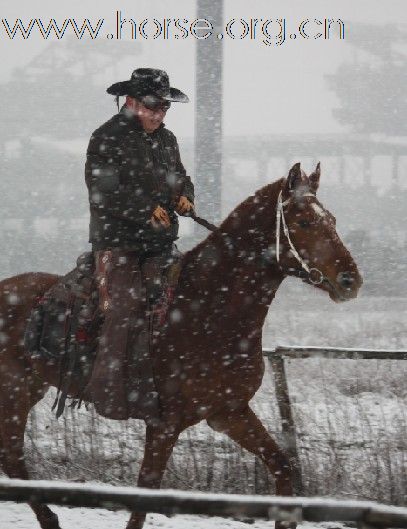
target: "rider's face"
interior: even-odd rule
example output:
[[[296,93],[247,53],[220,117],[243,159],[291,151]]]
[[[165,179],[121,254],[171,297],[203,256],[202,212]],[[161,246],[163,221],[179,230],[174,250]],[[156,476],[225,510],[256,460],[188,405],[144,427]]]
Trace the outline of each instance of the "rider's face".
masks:
[[[132,109],[134,113],[140,121],[144,130],[148,133],[154,132],[162,123],[168,110],[165,105],[159,106],[153,109],[148,108],[140,101],[133,98],[127,97],[126,102],[127,106]]]

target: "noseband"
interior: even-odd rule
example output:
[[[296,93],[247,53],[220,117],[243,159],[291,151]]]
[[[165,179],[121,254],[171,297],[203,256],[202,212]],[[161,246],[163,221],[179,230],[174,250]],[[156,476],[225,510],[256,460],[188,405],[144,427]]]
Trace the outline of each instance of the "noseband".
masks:
[[[294,271],[294,274],[301,278],[307,278],[312,284],[317,285],[321,284],[324,280],[324,276],[320,270],[314,267],[310,268],[302,258],[292,242],[290,236],[284,213],[284,207],[290,202],[291,198],[290,198],[283,202],[282,199],[282,189],[278,196],[276,211],[276,259],[279,264],[280,260],[280,239],[281,225],[282,225],[284,234],[286,237],[291,250],[291,252],[300,264],[303,270]],[[313,193],[306,193],[301,196],[309,196],[314,197]]]

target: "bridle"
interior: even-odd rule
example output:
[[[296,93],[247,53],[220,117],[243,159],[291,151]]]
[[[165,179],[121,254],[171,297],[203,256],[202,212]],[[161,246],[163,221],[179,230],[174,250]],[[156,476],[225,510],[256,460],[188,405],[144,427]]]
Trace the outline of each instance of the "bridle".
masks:
[[[290,236],[284,213],[284,207],[290,202],[291,198],[289,198],[283,202],[282,199],[282,191],[281,189],[277,199],[276,214],[276,259],[278,264],[280,261],[280,240],[281,226],[282,224],[284,235],[286,236],[291,252],[300,264],[303,270],[297,270],[295,274],[299,277],[306,278],[314,285],[319,285],[325,280],[324,276],[320,270],[314,267],[310,268],[302,258],[292,242]],[[313,193],[305,193],[301,196],[309,196],[314,197]],[[305,270],[306,274],[303,274]]]
[[[301,265],[302,269],[293,270],[291,274],[303,279],[308,279],[312,284],[317,285],[321,284],[326,279],[320,270],[314,267],[310,268],[307,264],[301,257],[291,240],[288,227],[284,215],[284,207],[290,202],[291,198],[290,198],[283,202],[282,199],[282,191],[281,189],[277,199],[276,216],[276,259],[278,264],[280,260],[280,239],[281,225],[282,225],[284,234],[288,241],[291,251],[293,255]],[[211,231],[217,231],[217,227],[201,217],[197,217],[194,210],[186,215],[191,217],[195,221]],[[305,193],[301,196],[307,196],[314,197],[313,193]]]

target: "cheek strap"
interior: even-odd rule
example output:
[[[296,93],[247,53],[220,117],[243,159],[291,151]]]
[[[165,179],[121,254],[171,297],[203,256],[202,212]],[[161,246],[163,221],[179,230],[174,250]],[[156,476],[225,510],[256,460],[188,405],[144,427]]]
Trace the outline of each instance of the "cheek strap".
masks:
[[[321,271],[316,268],[310,268],[305,261],[304,261],[295,247],[290,237],[289,231],[284,214],[284,207],[290,202],[291,198],[290,198],[283,202],[282,199],[282,189],[278,196],[276,211],[276,259],[279,264],[280,258],[280,240],[281,226],[282,224],[284,235],[286,236],[291,252],[300,264],[303,269],[308,273],[310,282],[314,284],[318,284],[323,283],[324,277]],[[306,193],[301,196],[315,196],[311,193]],[[317,276],[314,279],[313,276]]]

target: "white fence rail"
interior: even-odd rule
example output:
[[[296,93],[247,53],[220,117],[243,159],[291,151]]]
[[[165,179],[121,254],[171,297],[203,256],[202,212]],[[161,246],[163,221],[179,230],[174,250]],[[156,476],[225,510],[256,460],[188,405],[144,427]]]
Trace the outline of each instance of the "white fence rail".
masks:
[[[182,492],[167,490],[152,490],[137,488],[74,484],[65,482],[9,480],[3,479],[0,483],[0,501],[27,502],[36,502],[77,507],[106,508],[110,509],[160,513],[169,515],[180,514],[188,514],[232,517],[241,516],[293,522],[356,522],[360,528],[376,527],[397,528],[407,528],[407,508],[388,506],[372,502],[344,501],[329,499],[293,497],[252,496],[225,494]]]

